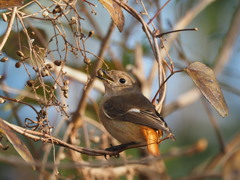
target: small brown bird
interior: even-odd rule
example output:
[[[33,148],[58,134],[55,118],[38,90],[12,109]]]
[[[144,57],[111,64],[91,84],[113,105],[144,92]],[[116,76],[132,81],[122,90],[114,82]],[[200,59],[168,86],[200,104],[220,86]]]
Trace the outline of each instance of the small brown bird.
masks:
[[[124,72],[115,70],[107,71],[100,69],[97,76],[98,78],[102,79],[105,87],[105,94],[101,102],[99,110],[99,117],[102,123],[108,132],[115,138],[120,142],[126,145],[131,145],[135,144],[142,145],[146,145],[149,153],[157,157],[160,153],[158,145],[162,136],[162,130],[166,133],[168,138],[175,140],[174,136],[164,120],[155,109],[154,105],[142,94],[140,89],[137,83],[131,76]]]

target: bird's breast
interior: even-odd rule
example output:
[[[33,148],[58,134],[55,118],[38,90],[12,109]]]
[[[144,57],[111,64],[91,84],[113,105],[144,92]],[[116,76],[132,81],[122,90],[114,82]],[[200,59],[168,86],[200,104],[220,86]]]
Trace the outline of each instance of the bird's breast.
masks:
[[[140,125],[135,124],[130,122],[126,122],[124,121],[107,118],[104,114],[100,113],[100,119],[102,123],[106,129],[110,134],[111,135],[120,142],[123,143],[127,143],[134,142],[144,144],[146,144],[146,140],[145,139]]]

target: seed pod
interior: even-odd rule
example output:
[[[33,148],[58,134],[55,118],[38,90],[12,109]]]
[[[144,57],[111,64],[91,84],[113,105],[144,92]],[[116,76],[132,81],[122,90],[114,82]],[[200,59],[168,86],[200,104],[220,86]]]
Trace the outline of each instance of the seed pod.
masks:
[[[60,66],[62,63],[62,61],[60,60],[55,60],[54,63],[56,66]]]
[[[4,62],[8,61],[8,57],[2,57],[0,61],[3,62]]]
[[[15,65],[16,68],[20,68],[22,64],[21,62],[17,62]]]
[[[35,81],[31,80],[28,80],[27,83],[28,86],[31,87],[34,85]]]
[[[2,17],[3,21],[6,22],[8,21],[7,15],[4,13],[3,12]]]
[[[92,30],[90,31],[89,32],[88,37],[90,37],[94,35],[94,31]]]
[[[84,58],[84,63],[88,65],[92,62],[91,61],[89,58]]]
[[[20,57],[24,57],[24,53],[21,51],[19,50],[15,53]]]

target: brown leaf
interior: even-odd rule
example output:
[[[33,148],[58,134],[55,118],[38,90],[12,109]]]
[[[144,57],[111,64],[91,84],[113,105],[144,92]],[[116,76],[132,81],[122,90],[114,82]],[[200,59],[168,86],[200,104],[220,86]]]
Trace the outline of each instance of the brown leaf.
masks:
[[[0,0],[0,9],[10,8],[11,7],[18,6],[22,5],[24,1],[22,0]]]
[[[240,174],[240,151],[239,149],[231,155],[227,160],[224,165],[223,170],[223,179],[226,180],[239,180]]]
[[[122,32],[125,20],[121,7],[116,3],[112,0],[99,0],[99,1],[108,11],[111,17],[115,24],[118,28],[120,32]]]
[[[203,64],[199,62],[195,62],[191,64],[190,64],[185,70],[192,79],[203,95],[213,106],[218,112],[222,117],[224,117],[228,115],[228,108],[225,101],[224,97],[218,83],[212,70],[212,69]]]
[[[15,149],[19,154],[25,161],[30,163],[34,162],[34,160],[29,150],[21,139],[18,138],[18,137],[8,125],[0,118],[0,132],[5,135],[10,142],[13,146]],[[33,166],[34,171],[35,170],[35,166]]]

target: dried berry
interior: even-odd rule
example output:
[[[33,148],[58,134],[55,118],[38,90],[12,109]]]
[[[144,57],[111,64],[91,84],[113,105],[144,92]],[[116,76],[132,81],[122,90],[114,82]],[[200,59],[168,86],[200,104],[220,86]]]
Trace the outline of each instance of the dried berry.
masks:
[[[8,57],[2,57],[0,61],[3,62],[4,62],[8,61]]]
[[[47,18],[45,17],[49,17],[49,15],[48,11],[45,11],[42,13],[43,17]]]
[[[68,98],[68,94],[65,90],[63,94],[65,98]]]
[[[89,58],[84,58],[84,63],[88,65],[92,62],[91,61]]]
[[[56,66],[60,66],[62,63],[62,61],[60,60],[55,60],[54,63]]]
[[[52,87],[53,90],[56,90],[57,89],[57,85],[55,83]]]
[[[54,14],[63,12],[62,11],[62,10],[60,6],[58,5],[57,4],[52,12]]]
[[[89,32],[88,37],[90,37],[94,35],[94,31],[92,30],[90,31]]]
[[[20,57],[24,57],[24,53],[21,51],[19,50],[15,53]]]
[[[48,64],[45,65],[46,68],[49,69],[53,68],[53,65],[48,63]]]
[[[69,90],[68,86],[62,86],[61,89],[63,91],[68,91]]]
[[[34,85],[35,81],[31,80],[28,80],[27,83],[28,86],[31,87]]]
[[[97,76],[99,77],[103,77],[104,75],[103,71],[101,70],[103,69],[99,69],[97,72]]]
[[[64,85],[68,85],[69,84],[69,80],[64,80],[63,83]]]
[[[48,113],[44,110],[40,110],[40,112],[39,112],[42,116],[46,116],[47,114]]]
[[[41,76],[44,77],[49,76],[49,72],[48,71],[44,69],[44,70],[41,71]]]
[[[21,62],[17,62],[15,65],[16,68],[20,68],[22,64]]]
[[[77,18],[73,17],[71,19],[70,25],[75,24],[76,24],[76,19]]]

